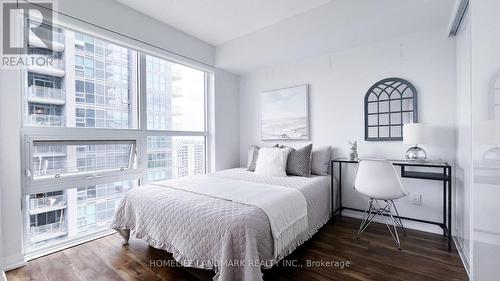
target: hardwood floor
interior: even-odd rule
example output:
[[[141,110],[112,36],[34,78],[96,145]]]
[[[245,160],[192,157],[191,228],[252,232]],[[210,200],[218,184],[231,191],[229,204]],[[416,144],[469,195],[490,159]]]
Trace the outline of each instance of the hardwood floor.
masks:
[[[456,250],[448,252],[445,238],[439,235],[410,230],[407,237],[402,238],[402,251],[397,250],[385,226],[373,223],[361,236],[359,240],[354,237],[360,220],[344,217],[338,218],[326,225],[311,239],[297,249],[280,264],[264,272],[264,280],[429,280],[468,280],[467,275]],[[27,266],[7,272],[7,280],[59,280],[63,281],[74,280],[149,280],[212,280],[214,273],[210,271],[189,268],[156,266],[151,266],[150,261],[173,261],[172,256],[167,252],[150,247],[142,240],[132,239],[128,246],[122,246],[120,237],[115,234],[27,262]],[[351,263],[342,267],[334,262],[342,261]],[[332,263],[320,265],[321,261]]]

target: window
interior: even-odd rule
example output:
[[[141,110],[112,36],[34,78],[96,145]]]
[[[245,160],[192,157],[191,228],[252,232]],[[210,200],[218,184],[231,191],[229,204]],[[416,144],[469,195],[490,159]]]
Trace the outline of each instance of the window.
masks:
[[[87,234],[109,229],[109,224],[113,218],[115,209],[126,192],[137,185],[137,181],[120,181],[117,182],[72,188],[57,191],[31,194],[26,196],[27,215],[27,238],[26,244],[29,249],[36,249],[65,239],[77,237],[83,234]]]
[[[50,70],[41,69],[35,70],[42,73],[28,72],[29,81],[43,76],[44,80],[38,79],[36,81],[46,81],[35,84],[39,92],[44,90],[46,92],[53,88],[61,89],[65,85],[74,84],[74,102],[68,99],[73,95],[73,90],[61,96],[56,101],[47,97],[40,97],[36,100],[29,100],[31,104],[50,105],[58,110],[59,114],[53,114],[43,111],[39,112],[27,111],[25,119],[30,126],[57,127],[71,127],[125,129],[138,129],[137,121],[138,117],[137,110],[137,52],[111,43],[105,43],[109,56],[96,56],[90,47],[82,49],[76,48],[79,42],[75,40],[75,52],[63,51],[54,53],[41,49],[33,49],[31,53],[44,54],[49,54],[60,60],[74,58],[74,65],[66,65],[62,71],[74,73],[74,81],[69,81],[63,77],[50,77]],[[90,109],[109,113],[98,120],[93,117],[75,118],[76,111],[82,109]],[[77,33],[69,38],[85,38],[86,45],[94,44],[93,37]],[[104,49],[104,41],[98,40],[97,41]],[[106,77],[104,73],[104,65],[106,65]],[[115,52],[121,56],[114,56]],[[73,87],[65,86],[69,90]],[[47,80],[52,83],[48,85]]]
[[[378,82],[369,89],[365,97],[365,140],[372,141],[380,141],[403,140],[403,124],[417,122],[417,92],[413,85],[407,81],[399,78],[388,78]]]
[[[205,72],[147,55],[146,60],[147,118],[147,129],[149,130],[204,131],[205,127]]]
[[[74,176],[92,174],[96,172],[108,172],[119,171],[123,172],[134,168],[134,162],[135,141],[44,141],[36,140],[32,146],[33,149],[31,161],[31,178],[34,180],[59,178],[67,176]]]
[[[178,136],[149,136],[147,141],[148,145],[147,151],[148,155],[148,172],[147,176],[149,181],[155,181],[179,177],[196,174],[201,174],[205,173],[205,137],[201,136],[182,137]]]
[[[206,73],[198,70],[151,56],[146,55],[146,78],[147,122],[148,136],[147,140],[148,166],[148,181],[154,181],[201,173],[205,173],[205,145],[206,141],[205,122],[205,107]]]
[[[56,51],[30,47],[31,54],[55,57],[57,72],[42,67],[27,70],[27,87],[24,100],[23,147],[23,168],[26,172],[22,182],[25,208],[25,245],[28,253],[49,251],[54,244],[63,245],[67,241],[98,234],[109,230],[109,224],[121,199],[128,190],[146,182],[202,173],[206,171],[206,117],[207,72],[136,51],[80,32],[58,29],[61,38],[65,38],[59,44],[72,44],[75,48],[60,48]]]

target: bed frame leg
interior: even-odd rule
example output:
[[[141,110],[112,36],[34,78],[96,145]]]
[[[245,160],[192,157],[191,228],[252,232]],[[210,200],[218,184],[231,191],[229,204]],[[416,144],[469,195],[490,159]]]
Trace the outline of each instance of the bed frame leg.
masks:
[[[129,242],[130,234],[130,230],[128,229],[122,229],[117,231],[119,232],[119,233],[122,237],[122,245],[127,245]]]

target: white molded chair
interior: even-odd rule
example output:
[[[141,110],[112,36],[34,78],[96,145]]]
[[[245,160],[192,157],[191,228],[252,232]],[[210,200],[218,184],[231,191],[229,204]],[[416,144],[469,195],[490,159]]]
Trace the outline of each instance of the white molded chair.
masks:
[[[405,237],[406,235],[405,230],[396,207],[394,200],[407,196],[400,179],[392,163],[386,160],[372,159],[361,159],[359,162],[354,185],[354,189],[360,193],[370,198],[358,232],[357,237],[363,232],[377,215],[381,215],[387,218],[385,222],[393,239],[395,240],[397,247],[401,250],[400,242],[397,230],[398,225],[402,230]],[[382,208],[378,201],[383,201],[386,205]],[[392,213],[391,207],[393,207],[397,217],[396,219]],[[392,223],[393,230],[390,228]]]

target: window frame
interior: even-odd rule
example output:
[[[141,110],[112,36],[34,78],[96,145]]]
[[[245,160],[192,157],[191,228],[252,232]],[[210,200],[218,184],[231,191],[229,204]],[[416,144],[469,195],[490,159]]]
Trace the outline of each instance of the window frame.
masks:
[[[148,167],[147,138],[151,136],[200,136],[204,137],[205,154],[204,157],[204,172],[206,173],[209,168],[209,145],[208,141],[209,137],[208,128],[208,110],[210,74],[207,71],[196,68],[196,69],[204,72],[204,125],[202,131],[165,130],[153,129],[147,129],[147,89],[146,56],[153,56],[157,58],[166,60],[173,63],[179,63],[174,61],[148,53],[143,52],[139,52],[139,77],[144,77],[139,84],[139,108],[140,106],[139,115],[139,127],[143,133],[143,140],[144,144],[141,150],[144,160],[141,167],[144,173],[141,179],[141,185],[149,182],[147,174],[148,172]],[[184,66],[191,67],[188,64]]]
[[[210,171],[212,148],[210,144],[209,123],[211,97],[214,91],[212,85],[215,73],[213,67],[207,67],[201,63],[156,47],[152,45],[121,34],[117,34],[91,25],[81,28],[82,24],[78,22],[78,27],[71,21],[59,21],[52,26],[66,31],[82,33],[107,42],[124,47],[136,52],[137,80],[135,91],[137,102],[135,113],[137,120],[137,128],[122,129],[104,128],[48,127],[38,127],[29,125],[25,117],[29,114],[28,101],[28,71],[20,69],[22,102],[20,111],[21,117],[21,177],[22,181],[21,198],[24,220],[23,224],[24,246],[28,243],[29,236],[25,225],[30,223],[26,216],[29,212],[29,206],[25,206],[25,196],[32,194],[62,190],[66,190],[78,187],[102,184],[121,181],[135,181],[135,187],[147,184],[148,166],[147,141],[148,136],[204,136],[204,172]],[[202,131],[156,130],[147,130],[147,104],[145,55],[152,56],[204,72],[204,126]],[[95,172],[62,177],[58,179],[53,178],[46,180],[30,180],[27,172],[31,166],[34,141],[135,141],[135,168],[122,171]],[[94,233],[88,233],[52,242],[48,245],[43,245],[27,249],[25,253],[26,258],[30,259],[113,232],[111,229]],[[89,178],[89,174],[96,174]]]
[[[103,129],[71,128],[44,128],[32,127],[27,130],[24,130],[22,147],[23,153],[22,163],[23,179],[24,186],[22,194],[27,195],[36,193],[70,189],[76,186],[83,186],[116,181],[131,180],[141,178],[143,174],[141,167],[142,158],[138,152],[142,142],[141,133],[137,130]],[[101,141],[107,143],[129,141],[135,144],[130,156],[135,158],[135,166],[122,170],[117,169],[109,170],[67,174],[57,178],[53,177],[36,180],[32,178],[33,173],[31,170],[33,158],[33,152],[34,148],[33,143],[38,141],[65,142],[92,142]]]

